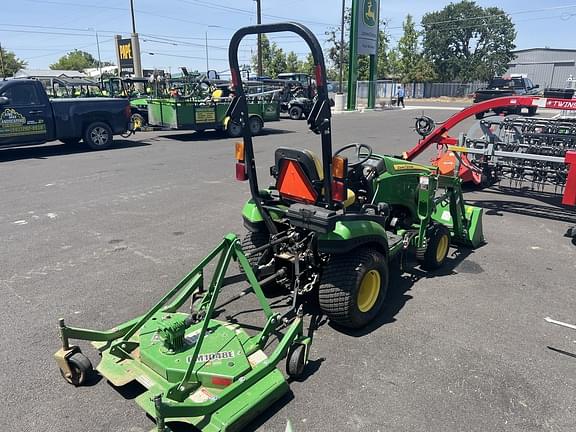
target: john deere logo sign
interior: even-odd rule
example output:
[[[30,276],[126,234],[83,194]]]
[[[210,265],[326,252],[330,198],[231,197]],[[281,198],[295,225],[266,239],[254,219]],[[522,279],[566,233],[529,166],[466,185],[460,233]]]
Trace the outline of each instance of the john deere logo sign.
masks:
[[[376,25],[376,17],[374,4],[374,0],[364,0],[363,20],[366,25],[370,27],[372,27]]]
[[[379,14],[379,0],[355,0],[355,17],[357,25],[357,54],[362,54],[375,55],[377,51],[378,28]]]

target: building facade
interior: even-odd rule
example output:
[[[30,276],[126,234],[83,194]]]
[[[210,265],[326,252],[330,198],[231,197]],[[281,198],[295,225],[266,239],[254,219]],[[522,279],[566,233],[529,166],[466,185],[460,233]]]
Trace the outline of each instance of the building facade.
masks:
[[[576,79],[576,50],[568,49],[538,48],[531,48],[514,51],[515,59],[509,63],[507,74],[524,74],[542,88],[565,88],[567,80],[571,76]]]

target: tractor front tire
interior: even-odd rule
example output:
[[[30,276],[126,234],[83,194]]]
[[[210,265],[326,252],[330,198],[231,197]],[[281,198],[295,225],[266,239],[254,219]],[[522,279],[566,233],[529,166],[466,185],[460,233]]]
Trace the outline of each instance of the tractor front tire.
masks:
[[[429,271],[437,269],[443,266],[446,260],[449,251],[450,243],[450,232],[446,226],[438,223],[435,223],[430,227],[427,242],[427,248],[422,248],[417,250],[416,255],[417,260],[422,268]]]
[[[319,304],[321,309],[333,323],[346,328],[357,329],[365,326],[374,320],[382,308],[386,297],[389,276],[387,259],[384,255],[373,249],[366,249],[343,255],[333,255],[324,269],[319,288]]]

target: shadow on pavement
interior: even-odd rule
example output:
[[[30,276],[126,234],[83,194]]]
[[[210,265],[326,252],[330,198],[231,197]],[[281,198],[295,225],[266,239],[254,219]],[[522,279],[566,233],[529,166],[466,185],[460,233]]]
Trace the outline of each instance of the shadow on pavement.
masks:
[[[410,262],[404,263],[400,266],[398,262],[400,259],[395,260],[391,263],[389,287],[384,308],[381,314],[370,324],[362,329],[354,330],[346,329],[330,324],[329,325],[341,333],[354,337],[362,337],[376,330],[382,326],[396,321],[395,317],[413,296],[408,293],[412,288],[415,283],[421,279],[428,278],[442,277],[457,274],[456,269],[462,264],[467,262],[466,258],[474,252],[471,249],[464,248],[457,249],[448,257],[446,263],[442,268],[434,271],[428,271],[420,270],[413,261],[412,257],[407,257]],[[469,273],[481,273],[483,270],[472,265],[464,272]]]
[[[576,211],[562,205],[562,196],[557,194],[532,190],[525,188],[519,189],[504,187],[485,189],[487,193],[502,196],[503,199],[486,200],[482,199],[475,200],[467,199],[467,204],[477,206],[485,209],[485,214],[489,216],[501,216],[505,213],[519,214],[543,219],[552,220],[576,224]]]
[[[147,146],[152,144],[145,142],[119,139],[114,141],[111,147],[107,149],[95,151],[90,149],[81,143],[73,146],[62,144],[52,144],[39,146],[19,147],[0,149],[0,163],[28,159],[46,159],[52,157],[74,154],[94,152],[97,153],[129,148]]]
[[[159,138],[170,139],[180,141],[189,142],[194,141],[199,142],[230,138],[223,131],[209,130],[211,131],[195,132],[191,131],[188,133],[170,133],[166,135],[160,135]],[[285,134],[296,133],[293,131],[282,129],[278,129],[264,128],[262,132],[257,137]]]

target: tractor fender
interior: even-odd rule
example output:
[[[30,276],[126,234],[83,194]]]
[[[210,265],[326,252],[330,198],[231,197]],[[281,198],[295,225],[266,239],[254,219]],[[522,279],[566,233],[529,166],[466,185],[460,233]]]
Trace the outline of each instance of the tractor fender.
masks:
[[[387,235],[383,226],[377,222],[371,221],[338,221],[335,226],[334,230],[326,234],[320,234],[318,238],[318,248],[319,252],[334,254],[338,254],[347,253],[361,246],[365,247],[369,245],[375,248],[388,257],[389,253],[389,248]]]
[[[266,229],[266,224],[265,226],[264,220],[257,206],[253,199],[246,202],[242,210],[243,223],[246,229],[252,232],[256,232],[261,231]],[[276,221],[282,218],[282,211],[276,212],[272,210],[269,213],[272,221]],[[266,191],[261,191],[261,193],[269,193]]]

